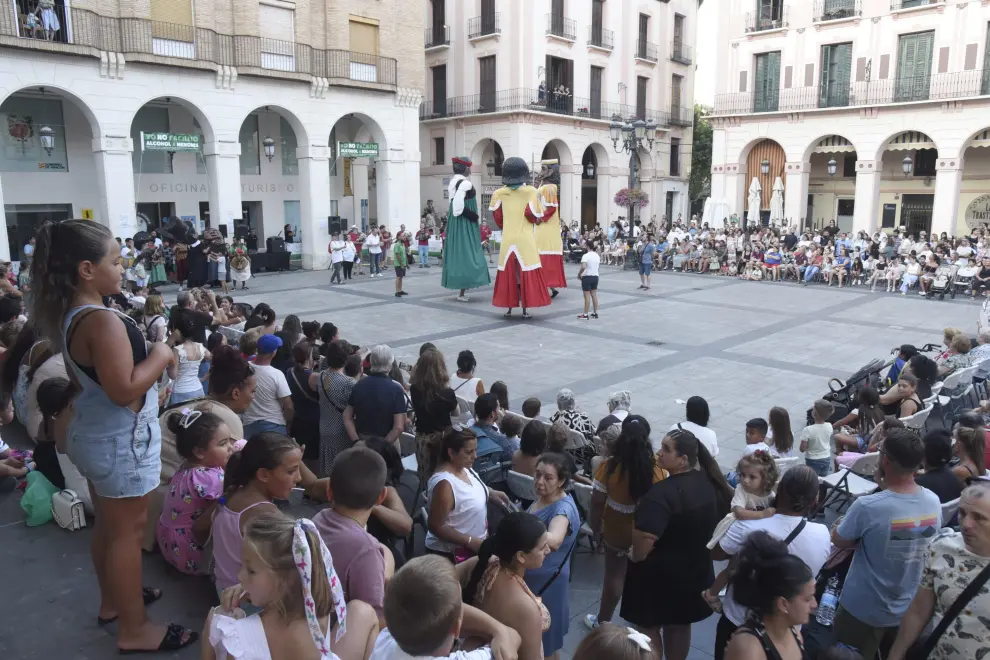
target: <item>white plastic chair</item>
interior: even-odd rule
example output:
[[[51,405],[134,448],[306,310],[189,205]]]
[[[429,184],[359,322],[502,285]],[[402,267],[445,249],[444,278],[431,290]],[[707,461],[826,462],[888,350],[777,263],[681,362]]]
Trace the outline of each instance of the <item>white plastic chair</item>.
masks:
[[[926,407],[909,416],[900,419],[906,428],[912,429],[921,432],[927,424],[927,421],[932,410],[932,407]]]
[[[511,470],[507,472],[507,486],[510,493],[516,498],[520,500],[534,501],[539,498],[535,491],[534,477]]]
[[[416,438],[414,434],[407,432],[401,433],[399,438],[400,452],[403,457],[406,457],[410,455],[414,455],[416,451]]]
[[[837,510],[841,510],[843,505],[849,503],[859,497],[871,494],[879,487],[871,478],[876,471],[879,460],[879,452],[871,452],[860,457],[850,466],[820,479],[820,484],[824,486],[827,494],[819,508],[823,509],[830,505],[842,501]]]
[[[585,516],[590,516],[593,487],[589,485],[583,484],[575,481],[571,483],[572,488],[571,491],[576,502],[580,510],[583,511]],[[585,537],[589,542],[590,548],[594,551],[593,533],[587,521],[583,521],[579,533],[578,542],[581,537]]]
[[[778,469],[778,484],[779,482],[779,478],[782,478],[783,474],[790,469],[803,463],[803,459],[800,457],[788,457],[786,458],[778,458],[774,459]]]
[[[939,401],[942,411],[942,418],[943,426],[948,428],[956,412],[960,411],[964,400],[973,394],[975,387],[971,382],[966,389],[957,395],[951,396],[940,396]]]

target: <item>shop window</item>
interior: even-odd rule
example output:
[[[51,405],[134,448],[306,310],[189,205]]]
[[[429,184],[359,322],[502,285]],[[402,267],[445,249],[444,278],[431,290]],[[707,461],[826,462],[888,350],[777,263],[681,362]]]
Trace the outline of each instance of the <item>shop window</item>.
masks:
[[[141,150],[141,133],[170,132],[168,107],[145,105],[138,110],[131,126],[131,136],[134,146],[132,154],[133,170],[136,173],[169,174],[173,173],[172,153],[164,151]]]
[[[64,124],[62,102],[56,99],[45,99],[19,96],[7,99],[0,107],[0,123],[3,127],[0,155],[0,171],[15,172],[63,172],[68,170],[66,147],[66,133]],[[50,153],[44,149],[40,137],[40,129],[46,126],[53,130],[53,146]]]
[[[258,115],[252,113],[243,122],[240,129],[239,139],[241,151],[240,156],[240,175],[260,175],[260,155]]]
[[[294,132],[291,126],[284,117],[280,117],[280,130],[281,142],[279,155],[281,160],[283,175],[299,175],[299,170],[298,161],[296,152],[297,146],[297,140]]]
[[[445,162],[445,137],[433,137],[435,154],[434,163],[436,165],[443,165]]]

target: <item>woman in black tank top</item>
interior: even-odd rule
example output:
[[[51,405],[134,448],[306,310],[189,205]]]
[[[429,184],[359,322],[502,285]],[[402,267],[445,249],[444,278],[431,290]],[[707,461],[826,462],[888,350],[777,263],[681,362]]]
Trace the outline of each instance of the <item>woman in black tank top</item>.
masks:
[[[815,584],[810,569],[800,558],[790,553],[784,543],[765,532],[754,532],[738,554],[737,570],[731,580],[735,601],[749,609],[749,615],[745,624],[735,632],[725,652],[725,660],[808,660],[798,628],[808,622],[816,609]]]

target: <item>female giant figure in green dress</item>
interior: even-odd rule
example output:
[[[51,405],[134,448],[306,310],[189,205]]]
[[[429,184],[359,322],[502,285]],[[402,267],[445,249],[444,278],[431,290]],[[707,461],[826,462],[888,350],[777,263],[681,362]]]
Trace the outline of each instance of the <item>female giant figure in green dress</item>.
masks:
[[[443,255],[442,286],[448,289],[459,290],[456,300],[467,303],[466,290],[489,285],[491,280],[481,242],[477,197],[476,190],[468,177],[472,163],[468,157],[456,157],[452,159],[454,174],[448,188],[450,202],[449,206]]]

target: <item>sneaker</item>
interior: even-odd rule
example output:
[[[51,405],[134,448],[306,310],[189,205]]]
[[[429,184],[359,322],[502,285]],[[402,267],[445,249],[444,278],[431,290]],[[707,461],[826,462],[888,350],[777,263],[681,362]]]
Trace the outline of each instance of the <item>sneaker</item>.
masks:
[[[596,615],[589,614],[584,617],[583,621],[586,627],[592,630],[597,629],[600,625]]]
[[[398,293],[402,296],[405,296],[409,295],[408,292],[402,291],[401,291]]]
[[[402,297],[403,293],[401,292],[397,292],[393,295],[395,295],[395,297]]]
[[[597,313],[593,313],[589,316],[591,316],[591,319],[599,319],[599,314]]]
[[[589,315],[585,314],[581,314],[576,317],[580,320],[587,320],[589,319]]]
[[[456,301],[461,302],[469,302],[469,298],[465,295],[458,295],[455,299]]]

